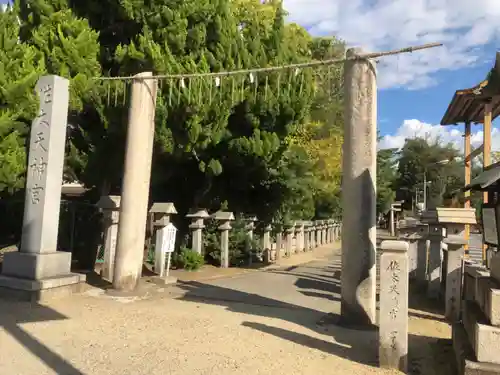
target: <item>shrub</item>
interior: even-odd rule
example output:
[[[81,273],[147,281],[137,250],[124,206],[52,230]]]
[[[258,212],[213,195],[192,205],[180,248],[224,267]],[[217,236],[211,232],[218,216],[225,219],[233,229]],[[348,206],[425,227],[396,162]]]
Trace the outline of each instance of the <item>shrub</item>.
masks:
[[[255,234],[253,239],[249,239],[245,227],[246,223],[244,219],[238,216],[231,224],[232,228],[229,233],[229,262],[231,266],[242,266],[247,264],[250,257],[254,254],[260,255],[262,251],[258,238]],[[217,228],[220,223],[214,220],[210,220],[206,226],[204,240],[204,247],[206,256],[208,261],[213,264],[220,265],[221,261],[220,250],[220,233]]]
[[[191,271],[198,270],[204,263],[204,259],[202,255],[188,248],[184,247],[178,253],[174,253],[172,261],[178,268],[183,268],[186,270]]]

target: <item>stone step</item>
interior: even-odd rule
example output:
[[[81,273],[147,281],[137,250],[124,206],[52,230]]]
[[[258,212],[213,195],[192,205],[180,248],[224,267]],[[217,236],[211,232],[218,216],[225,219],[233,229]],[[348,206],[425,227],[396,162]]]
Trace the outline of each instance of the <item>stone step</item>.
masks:
[[[463,307],[463,325],[464,327],[478,362],[483,362],[496,364],[500,364],[500,357],[498,354],[498,348],[500,348],[500,328],[489,325],[486,317],[476,303],[471,301],[465,301]]]
[[[452,334],[453,348],[457,363],[458,375],[500,375],[500,365],[487,363],[478,362],[475,358],[474,351],[470,344],[464,327],[459,322],[452,325]]]

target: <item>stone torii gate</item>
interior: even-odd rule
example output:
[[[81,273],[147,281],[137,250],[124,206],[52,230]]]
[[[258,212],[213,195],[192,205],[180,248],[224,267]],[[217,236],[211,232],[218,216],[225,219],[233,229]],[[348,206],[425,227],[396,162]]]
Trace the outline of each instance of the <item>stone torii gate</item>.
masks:
[[[500,53],[497,52],[495,65],[488,74],[487,78],[474,87],[466,89],[457,90],[454,95],[441,121],[441,126],[464,124],[464,138],[465,186],[469,185],[471,182],[472,159],[483,153],[483,169],[491,165],[491,142],[492,122],[500,113]],[[483,124],[483,145],[472,151],[471,146],[471,124]],[[470,208],[470,189],[465,192],[465,197],[464,208]],[[468,224],[465,229],[465,240],[468,241],[470,236],[470,228]],[[483,192],[483,203],[488,203],[488,192]],[[483,262],[485,259],[485,253],[483,248]]]

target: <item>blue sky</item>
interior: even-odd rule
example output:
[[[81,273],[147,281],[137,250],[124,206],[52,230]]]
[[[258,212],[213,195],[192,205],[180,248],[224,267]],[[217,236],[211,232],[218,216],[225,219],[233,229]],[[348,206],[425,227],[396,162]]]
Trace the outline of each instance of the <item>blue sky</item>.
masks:
[[[439,123],[456,89],[470,88],[484,79],[493,65],[500,38],[500,0],[284,0],[284,5],[288,12],[288,20],[302,25],[314,35],[323,36],[335,36],[345,40],[348,46],[357,46],[371,52],[393,49],[434,42],[442,42],[445,46],[414,53],[381,58],[378,67],[378,128],[384,139],[379,143],[380,148],[403,146],[405,137],[422,136],[438,137],[445,142],[454,142],[459,149],[463,147],[462,133],[463,127],[440,127]],[[481,125],[473,126],[472,144],[477,147],[482,144]],[[500,150],[500,132],[495,121],[491,146],[495,150]],[[0,0],[0,4],[8,1]]]
[[[463,148],[462,127],[440,127],[439,123],[455,91],[459,89],[472,87],[484,79],[493,65],[500,37],[500,0],[284,0],[285,7],[289,13],[289,20],[305,27],[314,35],[323,36],[334,35],[344,40],[348,45],[361,47],[367,51],[381,51],[435,42],[443,43],[444,47],[397,56],[381,58],[378,67],[378,128],[384,137],[379,147],[401,147],[406,137],[421,136],[439,137],[444,142],[453,142],[459,148]],[[482,144],[482,126],[473,126],[472,144],[477,147]],[[500,132],[494,122],[492,144],[493,150],[500,150]]]

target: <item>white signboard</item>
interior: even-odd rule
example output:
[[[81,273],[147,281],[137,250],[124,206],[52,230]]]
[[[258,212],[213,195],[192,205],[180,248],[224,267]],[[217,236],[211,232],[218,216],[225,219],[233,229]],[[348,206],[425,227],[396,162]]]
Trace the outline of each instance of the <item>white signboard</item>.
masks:
[[[170,222],[167,226],[157,230],[156,233],[155,260],[155,272],[163,277],[165,272],[165,261],[167,261],[166,275],[168,276],[170,267],[170,263],[171,255],[175,248],[175,243],[177,230],[175,226]]]
[[[175,243],[177,230],[175,226],[171,223],[169,223],[164,229],[164,234],[162,244],[162,251],[166,253],[170,253],[174,252],[175,247]]]

